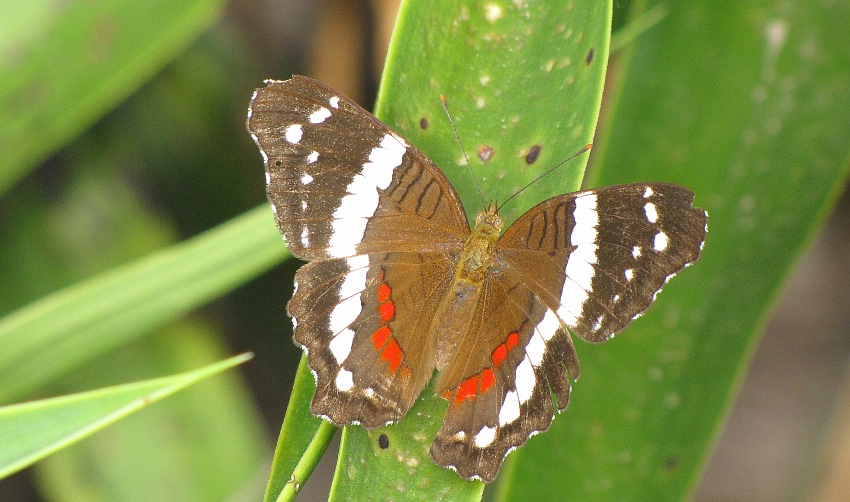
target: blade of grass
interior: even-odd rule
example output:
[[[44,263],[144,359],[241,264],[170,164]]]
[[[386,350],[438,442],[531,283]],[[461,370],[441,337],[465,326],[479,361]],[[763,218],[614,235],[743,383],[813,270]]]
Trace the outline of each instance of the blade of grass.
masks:
[[[10,402],[82,362],[146,332],[210,300],[266,270],[285,256],[285,249],[270,219],[269,208],[263,206],[205,233],[130,264],[61,290],[0,319],[0,374],[4,375],[4,384],[0,389],[0,402]]]
[[[141,2],[127,2],[119,0],[73,1],[35,7],[28,0],[6,0],[0,8],[0,80],[0,123],[5,124],[0,130],[0,195],[32,168],[66,142],[81,132],[142,84],[217,20],[225,3],[220,0],[164,0]]]
[[[124,417],[197,382],[249,360],[252,354],[243,354],[196,370],[176,375],[65,396],[0,407],[0,444],[5,445],[0,451],[0,478],[5,477],[69,445],[98,431]]]

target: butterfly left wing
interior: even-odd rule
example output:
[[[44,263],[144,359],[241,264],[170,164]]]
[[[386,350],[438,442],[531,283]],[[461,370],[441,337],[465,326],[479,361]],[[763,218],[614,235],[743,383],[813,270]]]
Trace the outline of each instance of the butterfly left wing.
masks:
[[[463,477],[493,481],[505,455],[551,425],[555,409],[562,410],[567,406],[570,389],[567,372],[575,379],[579,373],[578,361],[567,329],[586,340],[597,342],[608,339],[648,308],[658,291],[673,274],[698,258],[705,235],[706,214],[692,205],[693,192],[673,184],[651,183],[609,187],[563,195],[547,200],[528,211],[502,235],[470,328],[458,353],[480,355],[456,361],[442,376],[441,390],[449,401],[447,414],[430,452],[437,463],[455,468]]]
[[[435,337],[428,328],[469,230],[462,204],[443,173],[422,153],[357,104],[315,80],[297,76],[285,81],[269,81],[255,93],[249,112],[248,128],[264,156],[268,196],[280,229],[293,255],[310,262],[296,274],[296,290],[287,308],[295,323],[293,338],[308,354],[308,364],[316,379],[317,385],[310,411],[339,425],[356,422],[372,428],[402,418],[433,374]]]

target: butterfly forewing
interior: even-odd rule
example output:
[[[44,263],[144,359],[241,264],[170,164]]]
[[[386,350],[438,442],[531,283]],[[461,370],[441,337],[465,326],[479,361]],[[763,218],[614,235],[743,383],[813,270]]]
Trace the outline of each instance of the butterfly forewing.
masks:
[[[596,342],[608,339],[648,308],[657,293],[672,275],[698,258],[705,235],[706,212],[691,206],[694,194],[681,186],[663,183],[643,183],[608,187],[563,195],[549,199],[528,211],[507,230],[500,240],[496,257],[530,277],[529,286],[551,307],[570,330],[584,339]]]
[[[457,195],[441,171],[416,149],[358,105],[316,81],[305,77],[296,77],[286,81],[269,81],[256,92],[249,112],[248,127],[264,156],[267,178],[267,193],[276,215],[278,225],[292,253],[307,260],[352,256],[372,252],[420,250],[420,246],[440,246],[447,242],[460,243],[468,232],[466,217]],[[364,239],[366,227],[380,224],[394,231],[380,233],[376,238]]]
[[[357,422],[372,427],[402,418],[433,373],[434,335],[429,329],[436,305],[445,294],[448,279],[469,228],[462,205],[443,173],[417,150],[355,103],[310,78],[296,77],[287,81],[269,81],[254,94],[247,125],[264,156],[268,183],[267,191],[281,231],[293,254],[310,261],[296,275],[296,291],[288,307],[295,323],[294,340],[308,352],[308,362],[317,379],[317,390],[310,409],[338,424]]]

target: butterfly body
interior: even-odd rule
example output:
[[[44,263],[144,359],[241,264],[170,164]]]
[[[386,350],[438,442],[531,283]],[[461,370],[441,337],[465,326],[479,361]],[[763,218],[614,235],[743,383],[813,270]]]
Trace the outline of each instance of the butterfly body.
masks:
[[[493,203],[479,214],[471,230],[458,195],[440,169],[412,145],[350,100],[312,79],[297,77],[287,81],[270,81],[254,95],[247,125],[265,158],[268,196],[280,229],[293,254],[309,262],[296,273],[296,291],[287,308],[295,324],[294,341],[305,350],[318,386],[310,410],[338,425],[358,423],[370,428],[401,420],[437,370],[436,393],[449,402],[443,424],[430,449],[436,463],[453,468],[463,477],[493,480],[506,454],[551,424],[555,412],[568,406],[571,379],[579,377],[579,366],[570,332],[592,343],[608,339],[646,309],[672,274],[698,258],[705,233],[706,213],[692,206],[693,192],[667,182],[624,185],[560,195],[536,205],[506,229]]]

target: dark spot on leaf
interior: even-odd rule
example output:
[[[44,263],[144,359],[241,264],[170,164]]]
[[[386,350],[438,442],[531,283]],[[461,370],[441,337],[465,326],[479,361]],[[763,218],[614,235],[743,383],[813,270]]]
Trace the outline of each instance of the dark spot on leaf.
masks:
[[[665,460],[665,466],[664,466],[667,471],[673,471],[678,467],[679,463],[679,457],[674,454],[670,454]]]
[[[594,49],[590,48],[585,58],[585,63],[586,65],[590,65],[593,60],[594,56]]]
[[[383,449],[387,449],[389,446],[389,440],[387,436],[387,435],[383,433],[379,435],[378,442],[380,448]]]
[[[492,147],[488,145],[484,145],[478,149],[477,154],[481,161],[488,161],[493,157],[494,151]]]
[[[526,164],[532,164],[536,161],[539,156],[541,149],[540,145],[533,145],[529,150],[525,158]]]
[[[428,128],[429,124],[427,118],[423,117],[422,117],[419,122],[421,129],[423,129],[424,130]]]

